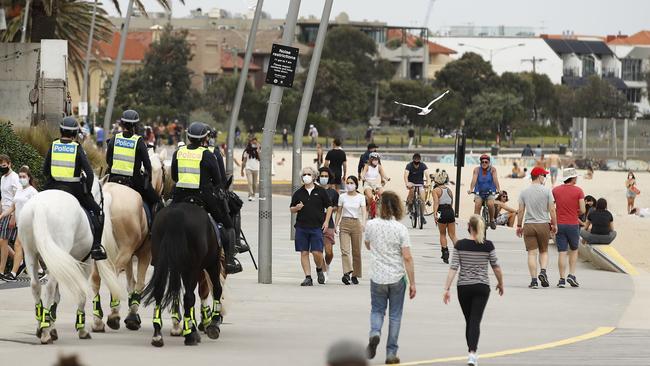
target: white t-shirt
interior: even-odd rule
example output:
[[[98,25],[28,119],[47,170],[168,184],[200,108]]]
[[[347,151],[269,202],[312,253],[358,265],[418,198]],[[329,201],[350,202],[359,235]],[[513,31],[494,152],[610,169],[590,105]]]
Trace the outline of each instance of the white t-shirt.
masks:
[[[14,198],[15,210],[15,214],[17,226],[18,226],[18,220],[20,213],[21,209],[23,208],[27,201],[37,194],[39,192],[32,186],[30,185],[25,188],[20,188],[16,193]]]
[[[244,151],[244,157],[246,158],[246,162],[245,169],[249,170],[258,171],[260,168],[260,163],[257,159],[250,157],[248,153]]]
[[[364,195],[358,193],[352,196],[346,193],[339,196],[338,206],[342,208],[342,217],[354,218],[357,219],[361,218],[361,210],[365,208],[366,204]]]
[[[392,284],[397,282],[405,276],[405,270],[401,251],[403,247],[410,247],[410,240],[407,228],[402,224],[395,220],[386,220],[379,218],[375,218],[367,223],[365,229],[365,240],[369,242],[372,262],[371,268],[372,272],[371,280],[375,283],[380,284]]]
[[[2,198],[0,202],[2,211],[9,209],[13,205],[14,195],[21,187],[18,174],[12,171],[7,175],[1,177],[0,182],[0,190]]]

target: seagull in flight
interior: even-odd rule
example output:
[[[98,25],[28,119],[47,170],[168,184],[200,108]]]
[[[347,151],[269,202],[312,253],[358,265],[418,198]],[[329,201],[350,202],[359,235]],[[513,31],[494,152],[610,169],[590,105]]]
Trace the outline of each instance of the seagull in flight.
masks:
[[[446,91],[436,98],[429,103],[426,107],[422,107],[414,105],[406,104],[400,102],[394,101],[394,103],[400,105],[413,108],[420,109],[421,111],[417,114],[422,115],[428,115],[432,110],[431,108],[434,103],[441,99],[447,94],[451,91],[447,90]]]

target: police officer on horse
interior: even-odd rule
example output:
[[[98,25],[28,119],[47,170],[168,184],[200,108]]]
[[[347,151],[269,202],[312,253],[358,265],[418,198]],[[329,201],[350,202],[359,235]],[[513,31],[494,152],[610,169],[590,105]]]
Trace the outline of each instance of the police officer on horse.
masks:
[[[187,133],[189,144],[181,147],[173,153],[171,170],[172,178],[176,183],[174,190],[172,203],[186,202],[192,198],[197,198],[201,200],[205,208],[216,222],[222,224],[228,233],[234,233],[234,227],[229,212],[224,191],[225,184],[222,180],[218,163],[215,154],[206,147],[210,131],[209,127],[205,124],[200,122],[193,122],[188,129]],[[229,235],[228,243],[223,243],[226,260],[226,273],[235,273],[239,271],[234,255],[231,242],[235,239],[233,235]]]
[[[108,144],[106,156],[106,161],[108,165],[110,174],[109,181],[122,184],[130,187],[136,191],[141,195],[144,202],[148,205],[151,210],[152,216],[162,207],[162,202],[151,183],[152,175],[152,168],[146,144],[142,136],[136,134],[136,127],[140,120],[137,112],[133,110],[124,111],[120,120],[123,131],[115,135]],[[141,171],[142,167],[144,168],[144,177]]]
[[[73,116],[64,117],[60,125],[60,139],[54,140],[45,158],[43,172],[46,181],[43,189],[57,189],[65,191],[73,195],[79,202],[82,207],[90,213],[93,229],[93,241],[90,255],[95,260],[103,260],[107,258],[106,252],[101,244],[101,240],[104,222],[104,218],[102,209],[95,200],[92,194],[92,189],[94,177],[94,173],[82,146],[74,141],[79,131],[79,125]],[[85,173],[85,179],[80,173]]]

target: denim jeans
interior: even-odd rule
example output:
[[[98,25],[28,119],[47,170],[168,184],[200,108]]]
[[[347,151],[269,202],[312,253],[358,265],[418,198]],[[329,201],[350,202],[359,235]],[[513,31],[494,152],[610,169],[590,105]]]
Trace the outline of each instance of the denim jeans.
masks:
[[[396,355],[398,350],[398,339],[400,330],[403,306],[406,288],[406,278],[403,278],[397,282],[392,284],[378,284],[371,281],[370,289],[371,293],[370,336],[380,336],[387,307],[390,305],[389,312],[389,320],[387,346],[387,355]]]

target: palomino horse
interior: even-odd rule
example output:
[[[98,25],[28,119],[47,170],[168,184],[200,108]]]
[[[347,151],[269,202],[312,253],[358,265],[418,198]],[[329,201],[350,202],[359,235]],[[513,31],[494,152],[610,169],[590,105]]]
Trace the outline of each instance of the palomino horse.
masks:
[[[141,295],[144,285],[146,272],[151,262],[151,247],[149,237],[149,228],[143,202],[139,193],[130,187],[117,183],[108,183],[103,184],[105,205],[105,233],[103,244],[106,250],[110,261],[114,263],[117,275],[126,270],[127,281],[129,313],[125,319],[125,326],[131,330],[139,330],[141,321],[138,313]],[[94,270],[92,278],[92,283],[94,292],[93,305],[93,318],[92,331],[97,332],[104,332],[105,328],[99,290],[101,283],[99,274]],[[164,183],[163,163],[165,156],[165,150],[159,155],[149,148],[149,156],[152,167],[152,184],[155,191],[160,195],[163,189]],[[120,329],[120,301],[111,295],[110,307],[111,311],[107,318],[107,325],[113,329]],[[134,280],[132,258],[137,256],[137,275]]]
[[[59,338],[55,326],[57,305],[60,297],[58,283],[69,290],[77,300],[78,305],[75,325],[80,339],[90,339],[90,335],[85,328],[85,305],[88,286],[88,278],[91,272],[90,251],[93,239],[90,223],[84,211],[74,196],[61,190],[48,190],[39,193],[27,202],[18,219],[19,225],[18,235],[25,252],[25,259],[31,279],[32,292],[36,304],[37,334],[43,344],[51,343]],[[119,284],[113,268],[108,260],[96,262],[99,274],[116,298],[125,298],[126,295]],[[43,301],[41,297],[41,285],[38,278],[39,256],[47,266],[49,278]],[[92,192],[97,202],[101,202],[101,188],[95,178]]]
[[[163,347],[161,311],[178,301],[182,288],[184,288],[183,304],[184,310],[182,333],[185,338],[185,345],[196,345],[200,340],[195,317],[195,290],[206,270],[213,285],[213,305],[210,323],[204,328],[210,339],[217,339],[220,333],[222,285],[220,281],[221,251],[214,228],[207,212],[199,206],[189,203],[178,203],[165,208],[158,213],[152,228],[152,249],[154,272],[152,277],[144,290],[145,304],[155,303],[153,320],[154,330],[152,346]]]

